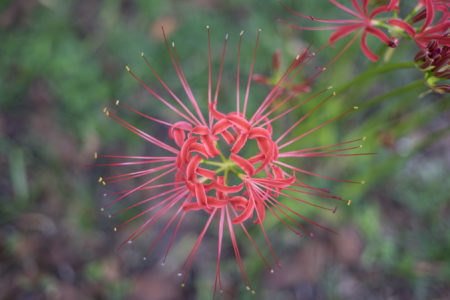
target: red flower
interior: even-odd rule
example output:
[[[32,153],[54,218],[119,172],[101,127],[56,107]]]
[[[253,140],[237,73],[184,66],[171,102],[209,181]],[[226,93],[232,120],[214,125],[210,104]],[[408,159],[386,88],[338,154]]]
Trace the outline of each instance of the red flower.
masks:
[[[389,24],[401,28],[409,35],[413,38],[421,49],[425,49],[431,41],[437,41],[440,46],[450,46],[450,22],[448,10],[450,4],[434,0],[421,0],[422,5],[426,8],[420,12],[411,20],[416,23],[422,19],[426,19],[420,30],[414,28],[411,24],[399,19],[393,19],[388,21]],[[443,12],[442,16],[437,23],[433,25],[435,14],[435,10],[440,10]]]
[[[341,4],[334,0],[328,0],[334,5],[356,18],[357,19],[319,19],[311,16],[307,16],[294,11],[285,5],[281,3],[286,9],[303,18],[315,21],[327,23],[338,24],[337,25],[322,27],[305,27],[290,25],[288,25],[294,28],[306,30],[335,30],[333,34],[329,37],[329,43],[332,45],[338,40],[354,32],[358,32],[355,38],[361,35],[360,45],[363,52],[370,60],[377,61],[378,57],[368,48],[366,39],[368,34],[375,36],[384,43],[392,47],[396,46],[395,42],[388,38],[385,33],[376,27],[378,22],[373,18],[381,13],[398,9],[399,0],[391,0],[389,4],[375,8],[372,12],[368,13],[368,8],[369,0],[360,0],[361,4],[356,0],[352,0],[353,10]]]
[[[105,109],[106,114],[115,121],[143,139],[167,152],[165,156],[133,156],[95,155],[95,157],[125,159],[130,161],[99,165],[120,166],[138,165],[144,168],[140,171],[131,172],[99,179],[104,185],[149,176],[143,183],[133,188],[107,195],[116,197],[104,209],[140,191],[148,192],[158,191],[114,214],[114,216],[135,207],[145,207],[141,212],[119,226],[119,228],[141,217],[146,218],[141,225],[121,246],[136,239],[165,214],[173,211],[173,216],[148,250],[148,254],[173,223],[176,227],[162,262],[165,260],[183,219],[187,214],[208,215],[205,225],[178,275],[183,276],[182,286],[184,286],[187,274],[204,235],[214,218],[218,218],[218,236],[217,267],[214,293],[217,287],[222,288],[220,277],[220,259],[225,227],[228,231],[240,271],[247,289],[253,291],[244,269],[235,235],[237,228],[242,229],[271,272],[272,269],[247,230],[248,223],[252,219],[261,229],[277,265],[278,261],[264,229],[263,222],[267,213],[271,213],[297,235],[314,235],[295,219],[300,218],[324,230],[333,231],[310,220],[285,204],[279,198],[280,194],[300,203],[320,208],[335,213],[337,206],[323,206],[314,201],[303,200],[302,194],[329,200],[343,201],[349,205],[350,201],[331,195],[329,191],[311,186],[295,174],[307,174],[323,178],[345,182],[349,181],[331,178],[308,171],[284,161],[285,158],[339,157],[362,154],[352,154],[347,151],[360,148],[361,139],[331,145],[298,150],[286,150],[304,137],[357,108],[353,107],[340,115],[296,137],[288,138],[294,128],[335,94],[327,88],[284,111],[279,111],[280,107],[294,100],[299,91],[289,92],[287,96],[279,99],[285,88],[300,70],[314,57],[305,50],[293,60],[279,81],[253,114],[248,113],[249,93],[256,51],[253,57],[244,97],[240,96],[239,57],[242,34],[239,43],[237,71],[236,110],[225,115],[217,109],[224,57],[228,35],[225,40],[215,93],[212,96],[211,63],[211,49],[209,46],[208,112],[206,119],[184,75],[174,44],[170,47],[166,39],[166,44],[175,69],[191,105],[191,109],[168,87],[156,73],[147,58],[142,54],[145,61],[160,83],[178,105],[172,104],[137,77],[127,65],[127,71],[157,99],[177,114],[181,120],[175,123],[170,123],[137,111],[117,101],[117,105],[167,127],[171,143],[167,143],[125,121],[112,111]],[[272,124],[278,119],[319,96],[323,98],[318,105],[281,134],[273,131]],[[247,144],[253,140],[257,146],[256,152]],[[321,68],[313,78],[322,73]],[[227,154],[225,147],[230,149]]]
[[[420,0],[418,5],[416,9],[419,9],[423,7],[423,10],[421,11],[412,18],[412,21],[415,23],[424,19],[426,20],[422,28],[423,30],[427,27],[433,22],[434,16],[436,11],[441,11],[442,15],[441,20],[442,21],[448,18],[449,16],[450,3],[446,0]]]

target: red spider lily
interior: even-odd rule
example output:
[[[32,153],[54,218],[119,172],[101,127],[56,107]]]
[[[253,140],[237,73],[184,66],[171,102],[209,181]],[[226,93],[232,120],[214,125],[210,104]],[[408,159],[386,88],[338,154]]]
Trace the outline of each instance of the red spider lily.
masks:
[[[447,0],[420,0],[418,5],[416,9],[418,10],[424,8],[410,20],[414,23],[418,22],[424,19],[426,20],[422,28],[428,27],[432,22],[434,18],[435,11],[441,11],[442,15],[441,21],[447,19],[449,15],[449,11],[450,5]]]
[[[134,241],[170,210],[175,212],[147,252],[146,257],[170,226],[176,223],[175,229],[163,259],[164,263],[183,219],[188,214],[205,213],[209,216],[205,225],[181,269],[179,275],[183,277],[182,286],[184,286],[188,272],[201,242],[214,218],[218,218],[218,234],[217,267],[214,294],[218,286],[222,291],[220,272],[220,262],[224,231],[227,227],[240,271],[247,289],[254,292],[245,272],[234,230],[241,228],[271,272],[272,268],[248,232],[247,225],[251,219],[261,228],[276,264],[278,260],[266,234],[263,224],[266,214],[271,213],[298,236],[314,234],[300,224],[297,218],[304,220],[319,228],[332,232],[334,231],[318,224],[289,207],[279,199],[280,195],[290,198],[301,204],[317,207],[335,213],[338,206],[322,206],[316,201],[304,200],[302,194],[325,200],[337,200],[350,204],[350,200],[344,200],[324,189],[311,186],[298,178],[297,174],[306,174],[337,181],[361,184],[365,182],[336,179],[314,173],[288,163],[284,158],[341,157],[352,155],[362,155],[371,153],[348,153],[352,150],[359,149],[362,138],[331,145],[302,149],[286,150],[308,135],[358,108],[353,107],[336,117],[296,137],[289,138],[290,133],[316,110],[335,94],[328,88],[316,93],[285,111],[278,109],[284,104],[295,101],[298,91],[289,91],[287,95],[281,96],[294,77],[315,57],[305,50],[294,59],[280,79],[253,114],[248,113],[249,94],[256,52],[260,34],[258,34],[244,96],[241,98],[239,77],[240,51],[243,31],[240,35],[238,51],[236,91],[236,111],[225,114],[217,109],[225,53],[228,35],[225,40],[214,96],[212,90],[210,32],[208,25],[209,65],[207,119],[203,115],[201,108],[186,79],[174,44],[170,47],[163,31],[168,51],[181,84],[190,103],[191,109],[171,90],[157,74],[146,57],[142,55],[149,68],[173,99],[173,104],[158,94],[127,67],[127,71],[157,99],[177,114],[181,120],[173,124],[142,113],[117,101],[117,106],[133,111],[144,117],[167,127],[171,143],[167,143],[125,121],[112,111],[105,109],[107,115],[125,128],[168,153],[166,156],[133,156],[95,155],[95,158],[128,159],[124,162],[101,164],[96,166],[118,166],[141,165],[143,170],[99,179],[104,185],[150,175],[143,183],[131,189],[107,195],[115,197],[103,210],[139,191],[158,192],[117,212],[114,216],[136,207],[144,207],[142,212],[121,224],[119,228],[139,218],[146,218],[141,225],[121,246]],[[321,102],[277,137],[272,125],[275,121],[316,98],[322,98]],[[257,152],[251,152],[246,145],[252,140],[257,143]],[[230,154],[225,153],[222,145],[227,145]],[[320,68],[308,83],[321,73]],[[166,184],[159,181],[166,180]]]
[[[389,4],[378,7],[369,13],[368,8],[369,0],[361,0],[361,4],[356,0],[352,0],[353,10],[341,4],[334,0],[328,0],[334,5],[356,18],[357,19],[321,19],[310,16],[307,16],[294,11],[282,3],[281,4],[290,11],[303,18],[324,23],[339,24],[337,25],[322,27],[306,27],[290,25],[289,26],[297,29],[310,30],[335,30],[333,34],[330,35],[329,42],[332,45],[338,40],[354,32],[357,32],[355,38],[361,36],[360,45],[363,52],[371,61],[377,61],[378,56],[369,49],[367,45],[367,35],[370,34],[376,37],[384,43],[392,47],[396,47],[396,42],[388,37],[384,32],[377,28],[378,21],[374,20],[374,17],[381,13],[398,9],[399,0],[391,0]]]
[[[437,41],[440,46],[450,46],[450,22],[448,10],[450,6],[450,4],[439,1],[427,0],[420,0],[424,7],[426,8],[412,18],[412,22],[416,22],[425,19],[424,23],[420,30],[416,29],[409,23],[399,19],[388,20],[389,24],[401,28],[416,41],[417,45],[422,49],[426,49],[428,45],[431,41]],[[443,12],[442,16],[436,24],[432,26],[435,16],[435,10],[440,10]]]

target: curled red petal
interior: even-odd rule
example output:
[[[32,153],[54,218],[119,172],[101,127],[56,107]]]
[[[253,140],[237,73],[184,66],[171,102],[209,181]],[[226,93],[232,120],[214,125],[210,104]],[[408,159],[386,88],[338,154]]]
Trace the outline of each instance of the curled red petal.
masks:
[[[247,160],[233,153],[230,156],[230,157],[239,167],[245,171],[248,176],[252,176],[255,174],[255,170],[252,164]]]
[[[258,147],[262,153],[264,153],[267,157],[267,153],[269,152],[272,152],[273,150],[272,144],[270,139],[264,138],[256,138],[258,146]]]
[[[248,203],[248,199],[244,198],[246,197],[239,196],[235,196],[230,199],[231,204],[237,209],[239,210],[243,210],[247,207]]]
[[[192,134],[205,135],[209,134],[209,128],[205,126],[197,126],[192,130]]]
[[[270,134],[268,130],[260,127],[255,127],[257,128],[252,128],[249,132],[249,138],[253,139],[258,137],[262,137],[267,139],[271,139],[271,138]]]
[[[240,116],[231,114],[229,114],[228,116],[227,114],[227,119],[234,125],[242,130],[247,131],[251,128],[251,124],[244,118]]]
[[[228,203],[228,201],[220,200],[214,197],[208,196],[207,198],[208,206],[212,208],[221,208],[225,207]]]
[[[238,185],[229,186],[221,183],[218,181],[216,181],[212,186],[217,190],[222,192],[225,193],[236,193],[243,189],[243,183],[242,183]]]
[[[263,161],[265,159],[265,155],[262,153],[260,153],[255,156],[247,160],[252,164],[256,164],[255,163]]]
[[[381,6],[376,8],[370,13],[369,18],[370,19],[372,19],[377,15],[384,12],[388,12],[394,10],[398,10],[398,0],[392,0],[390,4]]]
[[[198,153],[194,158],[190,160],[186,168],[186,179],[191,181],[195,178],[195,174],[198,167],[202,159],[202,158]]]
[[[276,143],[272,143],[273,149],[273,153],[272,160],[277,160],[279,155],[279,149]]]
[[[212,101],[209,105],[209,110],[214,118],[218,120],[220,120],[224,118],[226,118],[226,116],[222,113],[218,112],[215,108],[215,105]]]
[[[366,39],[367,37],[367,32],[364,32],[360,42],[361,48],[364,54],[371,60],[375,62],[378,60],[378,56],[376,55],[368,48]]]
[[[223,131],[222,133],[221,131],[221,134],[224,139],[227,143],[229,145],[230,145],[235,142],[236,139],[235,138],[231,133],[227,131]]]
[[[215,178],[216,172],[214,171],[199,167],[196,172],[197,172],[198,175],[214,180]]]
[[[339,27],[334,33],[330,35],[329,39],[329,43],[332,45],[338,40],[350,34],[363,26],[362,24],[352,24],[348,25],[344,25]]]
[[[202,135],[200,138],[202,142],[205,147],[205,149],[209,156],[214,157],[220,154],[220,153],[217,149],[214,144],[214,142],[209,135]]]
[[[391,19],[393,20],[388,20],[388,24],[396,26],[403,29],[406,32],[412,37],[414,37],[416,33],[413,27],[408,23],[402,20],[396,19]]]
[[[205,147],[201,144],[197,143],[192,143],[194,144],[190,144],[190,146],[188,148],[191,153],[196,152],[200,153],[201,154],[207,158],[209,158],[209,156],[207,152],[206,151]]]
[[[433,21],[434,16],[434,12],[433,1],[431,0],[425,0],[426,12],[426,18],[424,24],[421,29],[420,32],[422,32],[427,28],[430,26]]]
[[[177,122],[170,127],[169,132],[169,137],[173,139],[174,139],[173,132],[173,131],[177,129],[185,131],[190,131],[192,130],[192,126],[190,123],[183,121],[179,121],[181,122]]]
[[[283,178],[283,174],[282,170],[279,166],[273,165],[272,168],[274,175],[274,176],[276,179]]]
[[[391,42],[391,41],[384,32],[379,29],[372,26],[367,26],[365,31],[379,38],[383,43],[388,44]]]
[[[223,176],[217,176],[217,178],[214,182],[213,181],[209,187],[210,188],[215,188],[215,187],[217,183],[220,184],[224,185],[225,181],[225,177]],[[222,191],[218,189],[216,189],[216,195],[217,199],[224,199],[226,196],[226,194]]]
[[[188,138],[183,145],[179,154],[179,156],[182,162],[187,163],[191,157],[190,152],[190,145],[198,141],[198,137],[192,137],[192,136]]]
[[[201,206],[206,206],[207,204],[207,199],[205,189],[202,183],[195,183],[195,194],[197,199],[197,203]]]
[[[237,139],[230,150],[233,153],[239,153],[240,150],[244,147],[248,137],[248,133],[244,132],[242,132],[238,137]]]
[[[249,200],[246,207],[242,213],[242,214],[233,219],[232,222],[234,224],[239,224],[252,217],[253,214],[254,204],[252,200]]]
[[[182,147],[184,143],[184,138],[185,140],[186,135],[184,131],[179,129],[175,129],[173,132],[173,136],[176,144],[180,147]]]
[[[212,133],[214,135],[220,134],[221,133],[227,129],[231,126],[231,124],[227,119],[223,119],[221,120],[220,120],[213,126]]]

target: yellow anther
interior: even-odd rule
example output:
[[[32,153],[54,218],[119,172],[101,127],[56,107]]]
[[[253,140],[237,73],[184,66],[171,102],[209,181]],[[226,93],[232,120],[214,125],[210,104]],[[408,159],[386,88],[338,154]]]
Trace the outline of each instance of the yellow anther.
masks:
[[[105,113],[107,112],[107,108],[105,107],[103,110],[104,114]]]
[[[245,33],[243,32],[245,31],[241,30],[240,35],[241,36]]]
[[[101,209],[100,207],[100,211],[103,212],[104,210],[103,206]]]
[[[351,200],[348,200],[347,202],[347,206],[350,206],[351,202]]]
[[[312,54],[310,55],[315,56],[316,54],[316,52],[312,52]]]
[[[117,227],[114,227],[114,232],[117,232]]]
[[[104,181],[102,181],[102,185],[105,186],[106,186],[106,182]]]
[[[108,216],[108,218],[111,218],[112,217],[110,213]]]
[[[256,293],[255,290],[251,290],[251,293],[254,294]]]
[[[94,159],[97,159],[98,157],[98,155],[96,151],[94,154]]]
[[[258,28],[258,32],[262,32],[262,31],[261,27],[259,30]]]
[[[99,183],[103,181],[103,178],[101,177],[99,177],[98,181]]]
[[[363,179],[361,182],[361,184],[365,184],[366,183]]]
[[[144,56],[144,52],[141,52],[141,56],[143,57]]]
[[[367,138],[365,135],[362,139],[362,141],[365,141]]]
[[[360,148],[364,148],[363,147],[362,143],[361,145],[359,145]]]
[[[185,287],[185,283],[181,283],[181,287],[184,288]]]
[[[333,87],[334,86],[330,86],[326,89],[332,89]]]
[[[206,25],[206,29],[210,29],[210,26],[208,25]]]
[[[118,106],[120,102],[119,100],[116,100],[115,105]]]
[[[298,60],[300,58],[300,54],[298,54],[295,59]]]
[[[354,110],[358,110],[360,108],[358,106],[354,106],[353,108]]]
[[[110,115],[109,111],[106,111],[106,115],[109,116]]]
[[[128,72],[130,72],[130,69],[128,65],[125,66],[125,67]]]
[[[176,43],[172,42],[172,47],[175,47],[175,44]]]
[[[332,93],[333,96],[336,96],[336,92],[334,90]]]
[[[323,66],[322,71],[324,71],[328,68],[324,67]]]

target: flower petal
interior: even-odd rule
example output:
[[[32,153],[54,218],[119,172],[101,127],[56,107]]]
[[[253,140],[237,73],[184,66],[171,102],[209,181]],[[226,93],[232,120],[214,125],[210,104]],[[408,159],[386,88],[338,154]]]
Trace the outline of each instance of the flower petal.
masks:
[[[245,171],[248,176],[252,176],[255,174],[255,170],[252,164],[247,160],[233,153],[230,156],[230,157],[239,167]]]
[[[375,62],[378,60],[378,56],[376,55],[368,48],[366,39],[367,37],[367,32],[364,32],[362,37],[361,40],[360,45],[361,43],[361,48],[363,52],[366,56],[367,57],[371,60]]]
[[[350,34],[363,26],[362,24],[353,24],[349,25],[346,25],[342,26],[332,34],[330,35],[329,39],[329,43],[332,45],[338,40]]]
[[[414,29],[411,25],[406,22],[402,20],[396,19],[391,19],[393,20],[388,20],[388,24],[396,26],[403,29],[406,32],[412,37],[414,37],[416,33]]]

